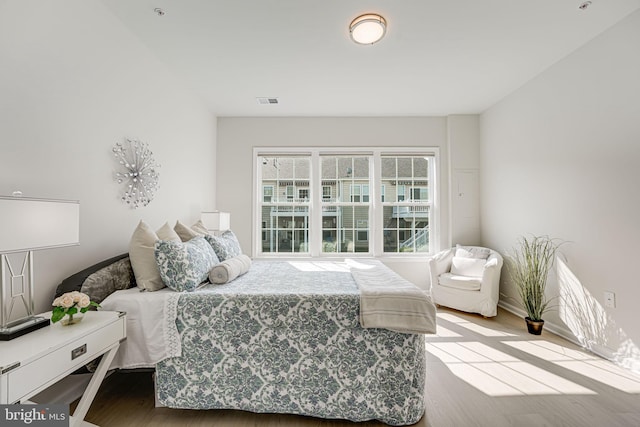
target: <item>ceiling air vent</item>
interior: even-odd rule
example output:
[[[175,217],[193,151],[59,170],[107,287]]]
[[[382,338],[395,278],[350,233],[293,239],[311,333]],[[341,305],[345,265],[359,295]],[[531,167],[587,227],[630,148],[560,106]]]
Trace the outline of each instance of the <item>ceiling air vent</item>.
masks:
[[[279,102],[278,98],[262,97],[258,97],[257,100],[258,104],[263,105],[275,105],[279,103]]]

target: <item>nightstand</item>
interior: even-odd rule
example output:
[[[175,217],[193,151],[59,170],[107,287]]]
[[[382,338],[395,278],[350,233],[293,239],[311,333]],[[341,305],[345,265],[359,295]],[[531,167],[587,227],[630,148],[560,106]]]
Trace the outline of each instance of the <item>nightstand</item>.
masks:
[[[90,311],[85,314],[81,323],[65,326],[57,323],[9,341],[0,342],[0,404],[27,403],[29,398],[55,383],[99,356],[103,356],[86,389],[73,415],[70,426],[90,425],[83,420],[118,349],[121,341],[126,340],[126,319],[124,313],[109,311]],[[43,315],[50,317],[50,312]]]

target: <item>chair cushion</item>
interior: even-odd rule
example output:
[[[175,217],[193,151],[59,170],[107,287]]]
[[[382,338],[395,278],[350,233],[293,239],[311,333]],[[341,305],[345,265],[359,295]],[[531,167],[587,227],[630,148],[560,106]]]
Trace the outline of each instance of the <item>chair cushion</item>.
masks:
[[[479,291],[481,287],[481,278],[477,277],[473,277],[458,275],[450,273],[445,273],[439,276],[439,285],[451,288],[469,291]]]
[[[486,263],[485,259],[468,258],[455,256],[452,258],[452,262],[450,272],[455,275],[467,276],[472,277],[481,278],[483,274],[484,267]]]

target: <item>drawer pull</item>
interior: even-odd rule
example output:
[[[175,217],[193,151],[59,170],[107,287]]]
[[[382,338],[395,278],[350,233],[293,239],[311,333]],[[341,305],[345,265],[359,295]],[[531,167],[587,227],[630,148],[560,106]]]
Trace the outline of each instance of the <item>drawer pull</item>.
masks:
[[[86,343],[81,346],[71,351],[71,360],[73,360],[83,355],[87,352],[87,347]]]
[[[21,363],[19,362],[18,362],[6,367],[0,367],[0,374],[4,375],[6,373],[10,371],[19,367],[20,367]]]

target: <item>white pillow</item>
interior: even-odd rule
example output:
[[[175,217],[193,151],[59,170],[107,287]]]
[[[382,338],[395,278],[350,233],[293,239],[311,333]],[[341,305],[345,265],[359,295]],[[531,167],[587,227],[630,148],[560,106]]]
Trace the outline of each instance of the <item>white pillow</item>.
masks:
[[[175,225],[174,230],[180,238],[182,242],[186,242],[197,236],[202,235],[178,220]]]
[[[470,277],[482,277],[484,267],[486,263],[486,260],[482,259],[453,256],[452,260],[451,273],[455,275],[458,275]]]
[[[186,225],[178,220],[174,228],[175,232],[179,235],[182,242],[186,242],[198,236],[202,236],[210,234],[200,219],[194,224],[190,227]]]
[[[165,287],[165,285],[162,281],[155,257],[155,244],[157,240],[173,241],[180,242],[180,238],[166,222],[156,233],[143,221],[140,221],[132,235],[129,247],[129,255],[137,286],[143,290],[152,291],[156,291]]]
[[[206,235],[209,234],[209,230],[207,230],[205,226],[201,220],[198,220],[196,223],[191,226],[191,230],[202,235]]]
[[[219,263],[212,268],[208,275],[209,281],[214,284],[225,284],[246,273],[251,268],[251,260],[246,254],[241,254]]]
[[[471,258],[482,259],[486,260],[490,255],[490,251],[488,248],[474,247],[470,247],[466,246],[456,245],[455,255],[454,256],[458,257]]]

